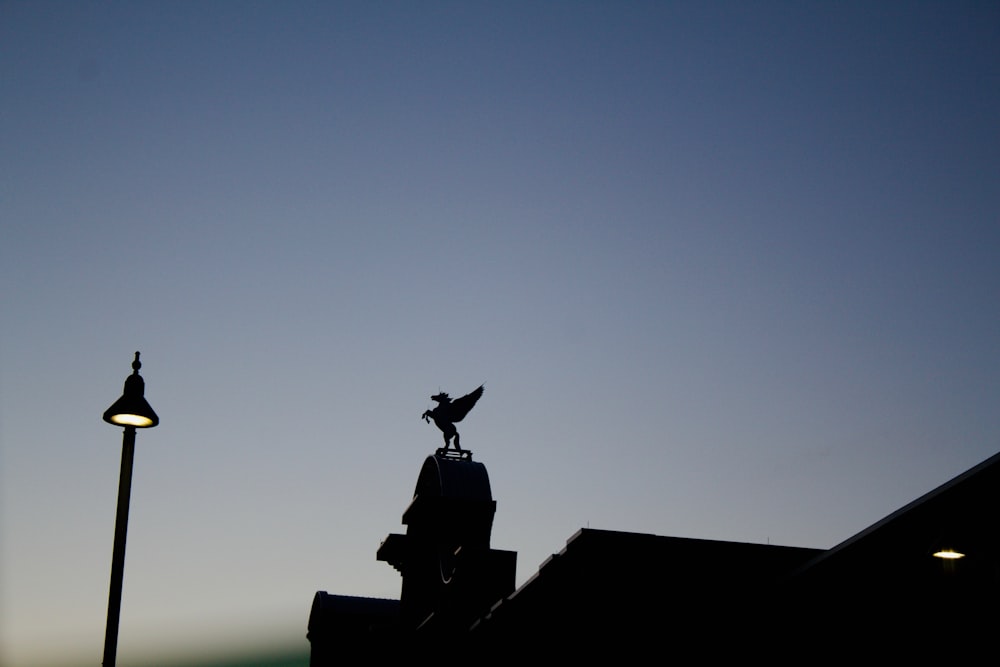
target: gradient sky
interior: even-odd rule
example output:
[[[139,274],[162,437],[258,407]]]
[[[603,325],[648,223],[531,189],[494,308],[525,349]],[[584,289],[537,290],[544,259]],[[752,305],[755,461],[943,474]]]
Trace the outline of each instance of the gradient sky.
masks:
[[[418,419],[440,389],[459,396],[486,382],[486,394],[460,428],[463,443],[487,466],[498,505],[492,546],[517,551],[519,584],[581,527],[823,548],[833,546],[1000,449],[1000,9],[996,2],[0,2],[0,530],[0,663],[20,667],[71,655],[78,664],[99,664],[103,644],[122,432],[101,421],[141,349],[146,392],[162,423],[138,433],[119,646],[123,662],[176,649],[195,652],[269,642],[306,646],[306,623],[314,591],[398,598],[400,575],[374,557],[381,539],[401,526],[422,460],[441,444],[439,431]]]

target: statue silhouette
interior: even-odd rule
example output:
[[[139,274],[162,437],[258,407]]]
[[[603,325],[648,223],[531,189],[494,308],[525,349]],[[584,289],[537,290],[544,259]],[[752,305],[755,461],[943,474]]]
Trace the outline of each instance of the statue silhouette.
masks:
[[[425,411],[421,417],[428,423],[432,419],[437,427],[442,431],[445,444],[444,450],[448,448],[453,437],[456,451],[463,451],[460,446],[460,438],[454,424],[461,421],[466,416],[482,395],[484,390],[484,384],[476,389],[463,397],[451,401],[448,393],[440,393],[430,397],[439,404],[434,409]]]

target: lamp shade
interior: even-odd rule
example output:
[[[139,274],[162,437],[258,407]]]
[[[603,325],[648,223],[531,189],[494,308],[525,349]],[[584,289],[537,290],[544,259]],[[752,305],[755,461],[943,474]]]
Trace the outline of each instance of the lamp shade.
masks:
[[[116,425],[140,428],[148,428],[156,426],[159,420],[155,412],[144,397],[144,381],[138,372],[141,365],[139,361],[139,352],[135,352],[135,359],[132,364],[133,374],[127,377],[124,386],[123,394],[103,415],[104,421]]]

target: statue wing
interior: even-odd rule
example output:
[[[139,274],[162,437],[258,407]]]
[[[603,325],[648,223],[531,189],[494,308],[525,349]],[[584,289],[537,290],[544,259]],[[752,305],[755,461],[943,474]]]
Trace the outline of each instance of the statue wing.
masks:
[[[484,385],[482,385],[468,394],[452,402],[450,406],[450,418],[453,423],[461,421],[470,411],[482,395],[484,390]]]

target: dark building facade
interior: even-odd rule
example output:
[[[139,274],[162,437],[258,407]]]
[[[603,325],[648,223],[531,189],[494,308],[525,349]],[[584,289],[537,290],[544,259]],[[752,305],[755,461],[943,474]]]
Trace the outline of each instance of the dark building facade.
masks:
[[[831,549],[825,550],[690,539],[582,528],[515,591],[516,553],[491,548],[490,537],[496,507],[485,466],[465,455],[440,450],[422,464],[412,502],[402,516],[407,533],[388,535],[376,555],[403,575],[399,601],[315,593],[308,630],[313,666],[331,665],[349,655],[376,655],[384,659],[474,660],[501,664],[529,656],[562,661],[613,655],[619,661],[661,654],[666,646],[700,660],[741,660],[753,655],[784,663],[865,656],[896,660],[979,655],[996,644],[1000,574],[1000,454],[993,457]]]

